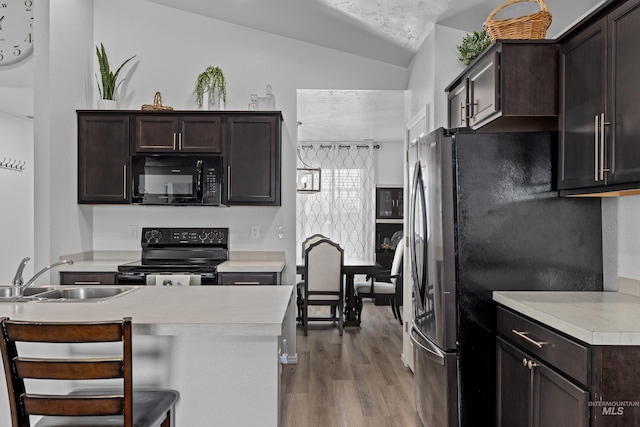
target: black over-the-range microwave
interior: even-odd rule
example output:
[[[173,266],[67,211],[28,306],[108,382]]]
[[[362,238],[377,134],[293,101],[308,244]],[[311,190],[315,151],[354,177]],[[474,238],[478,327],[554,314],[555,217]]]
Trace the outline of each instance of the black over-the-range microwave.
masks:
[[[214,155],[192,155],[132,155],[132,203],[156,205],[220,205],[222,201],[221,195],[222,191],[221,183],[222,157]]]

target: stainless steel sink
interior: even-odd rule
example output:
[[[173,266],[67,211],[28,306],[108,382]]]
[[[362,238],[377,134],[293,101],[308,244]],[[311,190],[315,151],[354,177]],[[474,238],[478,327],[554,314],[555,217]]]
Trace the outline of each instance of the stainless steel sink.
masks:
[[[104,302],[131,292],[139,287],[133,286],[120,287],[114,286],[66,287],[30,287],[24,290],[24,296],[21,298],[16,298],[12,296],[12,286],[0,286],[0,303],[5,302],[9,303],[22,302]]]
[[[24,290],[24,297],[29,297],[55,289],[51,287],[30,287]],[[0,286],[0,301],[12,296],[12,286]]]
[[[94,286],[90,287],[73,287],[56,289],[38,294],[33,298],[39,301],[67,301],[71,302],[94,301],[96,302],[109,300],[113,298],[127,294],[137,289],[137,287],[115,287]]]

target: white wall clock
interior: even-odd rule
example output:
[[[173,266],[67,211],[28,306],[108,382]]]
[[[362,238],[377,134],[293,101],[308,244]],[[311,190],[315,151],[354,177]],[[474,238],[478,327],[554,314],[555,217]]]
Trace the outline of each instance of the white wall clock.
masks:
[[[33,53],[33,0],[0,0],[0,67],[16,64],[28,58]]]

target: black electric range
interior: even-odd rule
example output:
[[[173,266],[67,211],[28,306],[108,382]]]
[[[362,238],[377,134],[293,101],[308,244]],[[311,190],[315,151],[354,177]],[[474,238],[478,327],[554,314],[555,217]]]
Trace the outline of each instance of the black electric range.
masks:
[[[217,285],[217,265],[228,259],[228,228],[143,228],[141,240],[142,256],[141,260],[119,265],[117,279],[119,284],[131,284],[146,285],[146,275],[171,274],[197,274],[201,276],[201,285]]]

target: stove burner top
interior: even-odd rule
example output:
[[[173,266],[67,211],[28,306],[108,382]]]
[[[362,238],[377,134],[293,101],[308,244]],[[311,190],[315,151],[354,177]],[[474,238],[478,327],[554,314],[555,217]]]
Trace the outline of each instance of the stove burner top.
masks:
[[[228,259],[228,228],[143,228],[141,242],[143,259],[118,266],[119,280],[127,280],[134,276],[139,277],[149,274],[193,273],[208,276],[215,276],[217,265]]]

